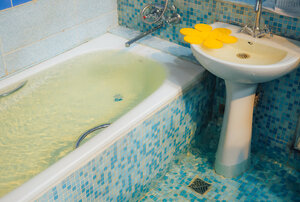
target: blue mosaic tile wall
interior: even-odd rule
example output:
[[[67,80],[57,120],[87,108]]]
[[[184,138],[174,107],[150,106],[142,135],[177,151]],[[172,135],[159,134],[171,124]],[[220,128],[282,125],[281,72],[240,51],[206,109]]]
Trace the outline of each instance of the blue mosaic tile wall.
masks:
[[[154,35],[158,36],[161,38],[177,43],[184,46],[190,46],[183,41],[183,37],[179,34],[179,30],[184,27],[192,27],[198,23],[211,23],[218,21],[236,24],[245,24],[254,21],[255,15],[252,5],[241,4],[219,0],[199,0],[195,1],[187,0],[168,0],[177,7],[177,10],[181,15],[183,19],[179,25],[171,26],[169,25],[157,31]],[[134,1],[122,0],[118,0],[118,12],[119,24],[123,26],[141,31],[144,31],[152,27],[140,21],[140,14],[141,10],[146,4],[153,3],[160,3],[164,6],[165,1],[157,0],[138,0]],[[273,33],[279,35],[295,39],[300,40],[300,19],[279,15],[270,11],[264,10],[262,15],[264,23],[269,26]]]
[[[23,4],[27,2],[31,1],[33,0],[11,0],[13,1],[9,0],[1,0],[0,3],[0,10],[2,10],[10,8],[14,6],[19,6],[17,5]]]
[[[300,78],[299,69],[286,76],[276,80],[260,85],[261,98],[259,104],[254,112],[253,135],[252,146],[254,151],[264,153],[282,162],[288,163],[290,165],[299,168],[300,154],[291,149],[297,121],[300,114],[299,110],[300,90]],[[195,1],[187,0],[171,0],[178,9],[183,18],[181,24],[174,26],[168,26],[158,31],[154,35],[187,47],[190,46],[183,41],[183,37],[179,35],[179,30],[184,27],[192,27],[198,23],[211,23],[218,21],[236,24],[243,24],[253,22],[255,17],[252,5],[241,4],[219,0],[199,0]],[[143,31],[150,27],[141,22],[139,14],[141,9],[148,3],[158,2],[164,4],[164,1],[150,0],[138,0],[134,1],[122,0],[118,0],[118,12],[119,24],[134,29]],[[300,19],[279,15],[270,11],[263,10],[263,22],[270,27],[273,33],[279,35],[298,40],[300,40]],[[221,104],[225,104],[225,89],[224,82],[220,79],[216,79],[216,85],[213,104],[213,113],[214,121],[219,121],[223,117]]]
[[[255,151],[262,152],[269,156],[289,165],[295,167],[300,170],[300,153],[293,150],[297,125],[298,120],[300,116],[300,67],[297,70],[279,79],[266,83],[260,84],[259,91],[258,90],[260,99],[254,112],[253,135],[253,147]]]
[[[148,183],[152,180],[161,176],[167,168],[169,163],[173,159],[175,155],[185,150],[193,137],[198,133],[202,125],[207,125],[208,104],[212,86],[210,75],[200,83],[192,84],[194,85],[182,95],[176,98],[152,116],[143,122],[107,149],[81,168],[77,170],[61,182],[53,187],[36,201],[91,201],[95,200],[100,201],[126,201],[138,199],[143,192],[149,191],[149,187]]]
[[[280,15],[270,11],[264,10],[262,13],[263,23],[269,27],[274,34],[294,39],[300,40],[300,18],[294,18],[286,16]],[[216,21],[225,22],[235,24],[247,24],[255,21],[255,14],[253,11],[253,6],[239,5],[235,3],[225,2],[221,2],[216,3],[218,11],[216,15]]]

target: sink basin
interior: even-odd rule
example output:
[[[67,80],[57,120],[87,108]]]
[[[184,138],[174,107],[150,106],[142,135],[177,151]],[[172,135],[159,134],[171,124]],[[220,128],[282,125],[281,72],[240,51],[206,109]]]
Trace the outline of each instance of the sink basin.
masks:
[[[282,37],[276,36],[269,39],[267,38],[256,39],[243,33],[239,33],[240,27],[235,26],[223,23],[214,23],[212,28],[225,27],[233,31],[231,35],[238,37],[238,42],[233,44],[225,44],[221,49],[209,49],[201,45],[192,44],[191,47],[194,55],[201,64],[209,71],[217,76],[226,80],[243,83],[258,83],[270,81],[288,73],[297,67],[299,60],[300,49],[298,41],[288,40]]]
[[[207,47],[202,48],[203,52],[221,61],[225,61],[231,63],[239,64],[239,68],[241,65],[245,65],[244,68],[255,68],[248,65],[272,65],[278,63],[284,59],[287,55],[287,51],[254,42],[247,40],[243,39],[239,39],[237,43],[225,45],[222,49],[211,49],[205,48]]]
[[[257,39],[243,33],[239,33],[240,27],[223,23],[214,23],[211,27],[216,28],[221,27],[231,29],[232,35],[238,38],[237,42],[233,44],[225,44],[221,49],[209,49],[204,46],[192,44],[191,47],[193,54],[202,66],[213,74],[225,80],[226,90],[226,103],[225,110],[220,138],[216,155],[215,168],[216,172],[226,177],[234,177],[239,175],[249,168],[250,160],[250,150],[252,130],[252,124],[254,101],[256,89],[258,83],[270,81],[280,77],[290,72],[298,67],[300,59],[300,42],[277,36]]]

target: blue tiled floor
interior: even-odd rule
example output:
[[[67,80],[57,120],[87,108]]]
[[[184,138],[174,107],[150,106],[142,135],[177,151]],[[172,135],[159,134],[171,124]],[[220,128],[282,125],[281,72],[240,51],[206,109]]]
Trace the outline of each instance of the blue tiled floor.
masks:
[[[252,155],[252,164],[248,171],[242,175],[235,178],[225,178],[215,173],[213,167],[214,158],[218,137],[208,134],[219,132],[219,129],[213,125],[210,125],[205,133],[209,138],[201,140],[203,144],[192,147],[186,152],[177,157],[169,169],[165,176],[153,183],[152,187],[149,192],[144,195],[139,201],[223,201],[300,201],[300,172],[270,160],[260,155]],[[197,176],[206,181],[212,184],[211,189],[203,196],[192,191],[188,186],[195,176]]]

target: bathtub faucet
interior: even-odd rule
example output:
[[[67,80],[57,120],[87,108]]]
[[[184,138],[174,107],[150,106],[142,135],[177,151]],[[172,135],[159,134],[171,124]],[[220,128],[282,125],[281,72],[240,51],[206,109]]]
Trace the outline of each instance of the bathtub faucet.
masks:
[[[254,7],[254,10],[256,14],[256,17],[254,25],[245,25],[240,31],[250,35],[255,38],[259,38],[263,37],[267,35],[272,36],[270,30],[267,26],[263,26],[265,27],[263,29],[260,24],[262,11],[262,0],[256,0],[256,3]]]
[[[148,35],[161,28],[162,26],[163,28],[164,23],[161,23],[161,24],[147,31],[142,33],[136,37],[126,42],[125,45],[126,47],[130,47],[131,44],[144,37]]]
[[[145,23],[150,25],[158,23],[157,24],[159,25],[147,31],[142,33],[141,34],[125,43],[125,46],[128,47],[133,43],[142,38],[148,35],[161,28],[166,24],[177,24],[181,21],[181,17],[177,12],[177,8],[173,5],[169,7],[168,6],[168,0],[166,0],[166,2],[164,6],[159,5],[155,4],[149,4],[144,7],[141,12],[141,20]]]

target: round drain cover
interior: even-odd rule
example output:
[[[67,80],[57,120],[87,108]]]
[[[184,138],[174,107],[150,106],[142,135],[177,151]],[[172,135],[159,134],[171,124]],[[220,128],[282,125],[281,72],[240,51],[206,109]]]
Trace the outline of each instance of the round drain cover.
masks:
[[[238,53],[236,56],[241,59],[246,59],[250,58],[250,55],[246,53]]]

